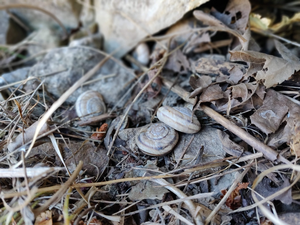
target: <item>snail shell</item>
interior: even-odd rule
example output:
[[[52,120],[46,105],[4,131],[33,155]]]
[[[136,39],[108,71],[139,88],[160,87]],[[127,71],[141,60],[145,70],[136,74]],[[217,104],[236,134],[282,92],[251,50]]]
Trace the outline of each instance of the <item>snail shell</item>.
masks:
[[[176,130],[184,133],[188,133],[192,134],[193,133],[197,133],[201,128],[201,127],[200,123],[195,115],[193,115],[192,110],[189,109],[184,107],[175,107],[163,106],[158,109],[157,114],[158,119]]]
[[[150,55],[150,51],[148,45],[144,43],[140,43],[135,49],[133,54],[137,61],[144,65],[147,65],[149,63]]]
[[[158,123],[154,124],[148,125],[144,127],[137,133],[135,137],[135,141],[140,150],[145,154],[153,156],[160,156],[166,154],[172,150],[174,148],[178,141],[179,137],[177,132],[173,129],[167,125],[163,123]]]
[[[88,115],[91,117],[92,116],[98,115],[102,114],[106,112],[106,107],[102,96],[99,92],[90,90],[81,94],[78,98],[75,105],[75,108],[78,116],[81,117]]]

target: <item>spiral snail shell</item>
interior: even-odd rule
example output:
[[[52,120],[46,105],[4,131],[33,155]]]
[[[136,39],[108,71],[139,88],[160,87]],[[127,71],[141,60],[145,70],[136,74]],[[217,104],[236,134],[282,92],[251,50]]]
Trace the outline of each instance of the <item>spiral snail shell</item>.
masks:
[[[102,96],[99,92],[90,90],[81,94],[78,98],[76,102],[75,107],[77,114],[80,117],[89,116],[93,116],[102,114],[106,112],[106,107]]]
[[[136,58],[137,61],[144,65],[147,65],[149,63],[150,55],[150,51],[148,45],[145,43],[140,43],[135,49],[133,54],[134,58]]]
[[[135,137],[135,141],[140,150],[145,154],[153,156],[159,156],[164,155],[171,151],[175,146],[177,143],[179,138],[178,134],[174,129],[163,123],[154,123],[156,124],[147,125],[140,130],[136,135]]]
[[[163,106],[158,109],[157,114],[158,119],[178,131],[185,133],[190,133],[188,134],[197,133],[201,128],[201,127],[200,123],[195,115],[193,115],[192,110],[189,109],[185,107],[177,107]]]

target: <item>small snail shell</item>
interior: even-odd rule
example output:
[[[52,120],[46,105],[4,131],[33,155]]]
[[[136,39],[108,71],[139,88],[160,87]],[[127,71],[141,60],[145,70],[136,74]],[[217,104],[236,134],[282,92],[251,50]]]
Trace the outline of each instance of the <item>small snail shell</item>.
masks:
[[[150,51],[148,45],[144,43],[140,43],[135,49],[133,54],[134,58],[136,58],[137,61],[144,65],[147,65],[149,63],[150,55]]]
[[[106,107],[101,94],[99,92],[90,90],[81,94],[78,98],[75,105],[75,108],[78,116],[80,117],[87,116],[85,115],[93,116],[102,114],[106,112]]]
[[[163,106],[158,109],[157,114],[158,119],[176,130],[184,133],[188,133],[192,134],[193,133],[197,133],[201,128],[200,122],[198,120],[196,116],[192,114],[192,110],[189,109],[184,107],[175,107]]]
[[[160,156],[166,154],[172,150],[174,148],[178,141],[178,133],[173,129],[167,125],[163,123],[158,123],[154,124],[148,125],[144,127],[137,133],[135,137],[135,141],[140,150],[145,154],[153,156]]]

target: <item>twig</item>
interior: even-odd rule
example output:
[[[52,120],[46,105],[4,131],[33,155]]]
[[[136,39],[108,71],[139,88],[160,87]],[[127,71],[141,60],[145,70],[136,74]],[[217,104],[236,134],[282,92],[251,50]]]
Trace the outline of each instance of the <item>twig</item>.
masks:
[[[245,169],[234,182],[231,187],[230,187],[228,191],[218,204],[211,213],[206,219],[205,221],[205,225],[207,225],[212,219],[222,206],[223,206],[227,199],[235,188],[238,183],[241,182],[241,181],[248,171],[249,171],[250,167],[249,167]]]
[[[40,207],[34,210],[34,212],[37,216],[38,215],[42,212],[46,210],[50,205],[60,200],[60,199],[66,191],[72,184],[75,180],[77,176],[81,170],[83,165],[83,163],[81,160],[78,164],[77,168],[75,170],[68,180],[68,181],[64,183],[58,191],[48,200]]]
[[[255,149],[256,149],[264,154],[266,158],[271,159],[269,160],[275,161],[277,160],[286,164],[290,164],[292,163],[279,154],[274,150],[265,144],[261,142],[239,127],[232,122],[227,119],[209,107],[204,105],[202,105],[200,106],[204,113],[205,113],[210,117],[230,131],[239,137],[244,141]],[[186,101],[190,103],[195,104],[196,99],[191,99],[186,97],[189,96],[189,92],[186,91],[177,85],[173,86],[172,91],[179,95],[181,97]],[[165,86],[170,87],[170,82],[163,82]]]
[[[187,196],[180,190],[166,181],[167,180],[161,179],[153,179],[152,181],[157,183],[163,186],[175,194],[180,198],[187,198]],[[191,200],[187,200],[188,199],[184,200],[184,202],[187,206],[189,209],[190,213],[194,219],[196,224],[199,225],[203,225],[202,219],[200,214],[198,213],[196,216],[195,213],[197,212],[196,208],[194,204]]]
[[[273,161],[277,160],[286,164],[291,164],[291,162],[286,159],[271,148],[258,140],[245,131],[241,128],[236,125],[209,107],[202,104],[201,108],[207,115],[216,121],[230,131],[239,137],[255,149],[263,153],[265,157]]]
[[[119,123],[109,147],[107,154],[108,155],[110,155],[111,150],[115,140],[116,140],[118,133],[125,119],[126,115],[128,115],[128,114],[131,109],[133,105],[142,94],[148,87],[158,76],[160,74],[163,67],[167,60],[167,56],[165,55],[163,59],[159,69],[158,69],[156,74],[152,77],[140,91],[136,96],[132,102],[127,109],[124,115],[121,119]]]
[[[33,147],[39,133],[39,132],[43,126],[50,117],[55,110],[60,107],[60,105],[64,103],[64,102],[76,89],[80,87],[82,83],[83,83],[95,74],[110,57],[111,56],[107,56],[90,70],[81,78],[77,81],[55,102],[54,102],[50,108],[41,119],[36,129],[36,131],[31,144],[25,156],[25,157],[29,157],[28,156]],[[19,162],[15,165],[14,166],[15,168],[19,166],[22,162]]]

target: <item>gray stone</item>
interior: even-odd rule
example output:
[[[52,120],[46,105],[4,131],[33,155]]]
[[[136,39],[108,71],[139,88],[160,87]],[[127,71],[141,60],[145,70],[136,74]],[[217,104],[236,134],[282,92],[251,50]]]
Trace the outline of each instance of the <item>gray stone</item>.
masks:
[[[59,97],[63,94],[78,80],[104,58],[104,56],[94,50],[83,47],[66,47],[53,50],[46,55],[43,60],[35,65],[30,72],[30,76],[39,76],[66,69],[66,71],[53,75],[41,78],[45,80],[45,83],[48,91],[55,96]],[[129,81],[133,79],[134,76],[128,70],[121,66],[121,63],[118,64],[114,61],[110,59],[102,66],[90,80],[99,79],[99,80],[83,86],[75,91],[66,101],[70,103],[74,103],[79,95],[85,91],[90,90],[98,91],[103,95],[104,99],[107,104],[116,104],[124,94]],[[101,78],[115,73],[115,76],[102,79]]]
[[[209,127],[205,127],[201,130],[195,134],[180,134],[180,139],[177,145],[174,150],[175,159],[176,161],[180,160],[182,153],[193,136],[194,135],[194,138],[181,160],[181,166],[186,165],[193,161],[193,160],[198,154],[198,153],[203,145],[204,150],[203,154],[199,162],[200,163],[208,163],[219,159],[223,159],[226,153],[222,148],[222,144],[217,133],[218,129],[213,128]]]

